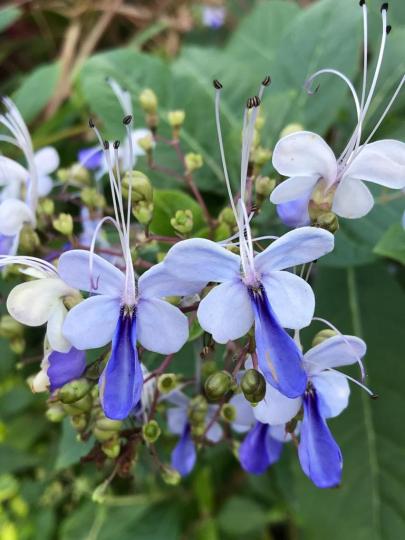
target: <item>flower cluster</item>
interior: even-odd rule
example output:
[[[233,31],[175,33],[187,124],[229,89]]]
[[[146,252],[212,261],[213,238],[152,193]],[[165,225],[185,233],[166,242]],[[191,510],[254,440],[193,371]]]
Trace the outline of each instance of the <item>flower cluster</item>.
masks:
[[[341,334],[332,324],[314,316],[315,298],[310,284],[315,262],[332,251],[339,218],[360,218],[373,207],[373,197],[363,180],[399,190],[405,187],[405,143],[391,140],[369,142],[400,91],[404,78],[371,134],[362,143],[362,131],[379,76],[387,35],[387,5],[381,8],[383,32],[375,73],[367,93],[367,38],[364,45],[364,78],[360,98],[345,75],[329,68],[317,72],[305,83],[308,92],[314,79],[324,73],[333,73],[347,83],[355,101],[358,123],[339,158],[319,135],[290,127],[272,151],[261,146],[262,97],[272,81],[267,75],[255,96],[248,99],[243,116],[240,178],[237,191],[228,173],[220,123],[221,82],[214,81],[216,126],[229,205],[213,218],[192,176],[204,164],[201,155],[182,153],[179,136],[186,117],[184,111],[171,111],[168,116],[173,138],[167,140],[158,133],[158,99],[152,90],[146,88],[138,98],[145,115],[146,128],[134,130],[131,95],[111,79],[107,81],[123,109],[124,140],[106,142],[92,119],[89,123],[99,144],[79,151],[78,163],[57,172],[58,183],[49,177],[59,166],[58,152],[48,146],[35,153],[28,129],[13,102],[6,97],[0,122],[8,131],[0,140],[22,150],[27,167],[0,155],[0,262],[4,277],[19,275],[22,280],[7,296],[9,316],[2,316],[0,331],[18,353],[25,349],[22,326],[46,326],[41,370],[29,381],[34,392],[49,391],[48,418],[57,422],[67,415],[83,440],[93,436],[96,442],[91,458],[101,461],[112,458],[123,471],[132,464],[142,443],[147,445],[166,482],[174,483],[193,470],[200,447],[229,440],[244,470],[259,475],[279,459],[284,443],[295,445],[303,472],[321,489],[341,484],[342,454],[326,422],[339,414],[349,405],[349,379],[374,396],[364,384],[366,344],[358,337]],[[173,174],[191,191],[205,221],[205,228],[195,236],[193,209],[178,208],[169,219],[174,236],[159,236],[153,232],[154,189],[147,175],[133,168],[140,157],[152,171],[171,172],[155,162],[155,146],[165,144],[175,150],[184,172]],[[283,223],[293,228],[281,236],[254,236],[254,217],[270,196]],[[201,345],[192,379],[168,370],[189,340]],[[172,450],[170,466],[161,461],[155,445],[163,429],[179,438]],[[311,348],[303,352],[300,333],[315,321],[328,327],[316,334]],[[289,178],[278,183],[261,173],[271,157],[275,171]],[[335,369],[357,363],[361,367],[361,382]],[[365,30],[367,26],[367,6],[361,1]],[[156,355],[164,355],[161,364],[152,368]],[[73,202],[79,213],[68,214]],[[104,192],[104,178],[108,178],[109,192]],[[102,230],[108,224],[114,232]]]

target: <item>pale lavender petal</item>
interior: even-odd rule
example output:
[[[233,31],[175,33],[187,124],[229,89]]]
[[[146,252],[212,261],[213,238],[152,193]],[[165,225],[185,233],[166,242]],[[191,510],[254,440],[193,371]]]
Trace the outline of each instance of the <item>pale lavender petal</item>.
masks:
[[[206,282],[188,282],[169,272],[165,263],[160,263],[155,265],[140,276],[138,284],[140,296],[143,298],[147,298],[173,296],[183,296],[197,293],[202,290]]]
[[[319,409],[322,416],[326,418],[336,417],[348,406],[350,393],[350,386],[345,376],[337,372],[325,371],[312,377],[311,381],[316,390],[318,398]]]
[[[365,342],[361,339],[355,336],[345,335],[337,335],[325,340],[316,346],[307,351],[304,356],[304,363],[306,371],[310,374],[315,374],[329,368],[334,368],[353,364],[362,359],[366,352],[367,347]]]
[[[286,226],[295,228],[305,226],[310,224],[310,218],[308,210],[309,201],[311,194],[310,194],[288,202],[277,204],[276,208],[277,214],[280,219]]]

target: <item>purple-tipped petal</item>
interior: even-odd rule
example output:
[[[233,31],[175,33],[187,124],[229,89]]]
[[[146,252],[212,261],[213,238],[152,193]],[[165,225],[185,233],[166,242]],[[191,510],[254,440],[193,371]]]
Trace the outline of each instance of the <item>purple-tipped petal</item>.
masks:
[[[50,391],[52,392],[73,380],[81,377],[86,368],[86,356],[84,351],[79,351],[73,347],[66,353],[54,351],[48,357],[49,366],[47,370],[47,374],[50,382]]]
[[[310,224],[310,217],[308,211],[308,206],[311,193],[305,196],[295,200],[279,204],[276,206],[276,210],[279,217],[282,222],[286,225],[290,227],[300,227],[305,226]]]
[[[304,416],[301,425],[301,436],[298,450],[299,458],[303,471],[318,488],[330,488],[338,486],[341,482],[342,466],[343,462],[341,452],[328,427],[325,420],[320,413],[318,399],[315,389],[308,392],[304,398]]]
[[[269,433],[269,425],[257,422],[249,432],[242,443],[239,450],[239,456],[240,462],[244,470],[252,474],[261,474],[265,472],[269,466],[276,462],[279,458],[282,450],[282,443],[271,437]]]
[[[78,154],[78,160],[82,166],[86,168],[91,170],[99,168],[101,166],[103,158],[103,151],[97,147],[93,148],[88,148],[80,150]]]
[[[303,367],[303,357],[295,342],[287,332],[282,328],[277,319],[268,300],[265,290],[261,288],[259,292],[250,292],[255,315],[255,326],[256,348],[259,366],[267,381],[282,394],[290,398],[296,398],[304,393],[307,381],[307,377]]]
[[[101,403],[105,414],[108,418],[120,420],[125,419],[139,401],[141,397],[143,382],[143,375],[136,347],[136,320],[135,315],[132,316],[121,312],[112,342],[112,353],[103,372],[99,382]]]
[[[171,456],[171,461],[172,467],[178,471],[182,476],[186,476],[193,470],[196,460],[196,450],[195,445],[191,437],[191,431],[190,424],[187,423],[184,428],[183,432],[179,441],[173,450]]]

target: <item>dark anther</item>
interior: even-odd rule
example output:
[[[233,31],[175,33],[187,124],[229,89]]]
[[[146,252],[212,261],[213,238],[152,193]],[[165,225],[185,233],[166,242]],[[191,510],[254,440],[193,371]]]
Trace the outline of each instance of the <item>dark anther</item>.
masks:
[[[132,115],[126,115],[123,119],[123,124],[125,125],[129,125],[131,123],[132,119]]]
[[[260,106],[261,102],[260,98],[257,96],[255,96],[252,98],[253,102],[253,106],[256,107]]]
[[[392,26],[391,25],[387,25],[386,28],[386,33],[387,35],[391,32],[392,28]]]
[[[262,85],[267,87],[268,86],[270,85],[271,81],[271,77],[268,75],[267,75],[262,82]]]
[[[366,4],[366,0],[360,0],[359,3],[360,7],[361,7]]]
[[[247,100],[246,105],[247,108],[249,109],[253,108],[254,104],[253,106],[253,98],[249,97]]]
[[[223,86],[216,78],[213,82],[214,88],[218,90],[222,89],[223,87]]]
[[[120,145],[120,141],[119,140],[115,140],[113,144],[114,149],[118,149]]]
[[[88,122],[89,126],[89,127],[93,129],[95,126],[95,124],[92,118],[89,118]]]
[[[370,396],[371,398],[371,399],[375,400],[379,398],[379,395],[378,394],[374,394]]]
[[[388,11],[388,6],[389,8],[387,1],[385,4],[384,2],[381,6],[381,12],[385,10],[386,11]]]
[[[106,140],[104,140],[103,145],[105,150],[108,150],[109,148],[109,142]]]

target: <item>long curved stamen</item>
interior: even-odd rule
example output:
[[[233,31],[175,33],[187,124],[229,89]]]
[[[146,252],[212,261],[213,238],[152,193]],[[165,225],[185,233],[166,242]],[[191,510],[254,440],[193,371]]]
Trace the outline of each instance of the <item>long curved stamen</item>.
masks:
[[[130,219],[132,208],[132,169],[134,161],[134,153],[131,129],[132,115],[124,116],[123,123],[126,129],[130,157],[129,161],[131,170],[130,172],[131,176],[129,184],[128,193],[127,221],[127,230],[129,235],[130,225]]]
[[[122,110],[123,110],[125,115],[133,116],[132,107],[131,96],[129,92],[125,90],[111,77],[107,77],[106,81],[109,85],[114,93],[121,106]]]
[[[353,347],[343,334],[338,330],[338,328],[328,321],[322,318],[318,317],[313,317],[313,321],[321,322],[327,326],[339,335],[345,342],[352,352],[355,359],[359,366],[361,374],[361,380],[364,381],[366,376],[364,365],[361,359]]]
[[[242,235],[244,241],[243,244],[241,242],[241,252],[242,250],[242,244],[246,250],[247,260],[248,260],[250,269],[253,270],[254,268],[254,251],[252,238],[248,215],[244,201],[241,198],[239,201],[239,206],[241,210],[242,214],[243,224],[243,229],[246,233],[246,241],[244,235]]]
[[[365,0],[361,0],[360,4],[362,8],[363,18],[363,73],[362,92],[361,96],[360,109],[363,110],[366,90],[367,80],[368,56],[368,13],[367,6]]]
[[[333,368],[326,368],[326,370],[332,372],[337,373],[344,376],[344,377],[357,385],[368,393],[372,399],[375,399],[379,396],[376,394],[369,388],[365,385],[354,378],[340,371]]]
[[[8,265],[15,264],[31,267],[32,268],[46,273],[58,276],[57,269],[49,262],[35,257],[14,255],[16,256],[8,255],[0,255],[0,268]]]

